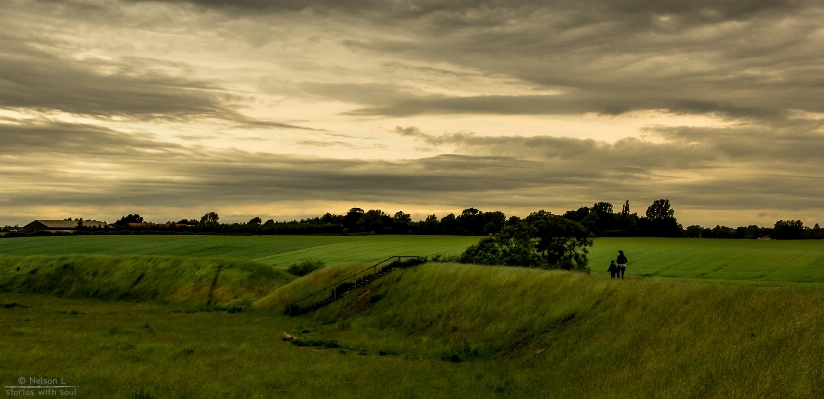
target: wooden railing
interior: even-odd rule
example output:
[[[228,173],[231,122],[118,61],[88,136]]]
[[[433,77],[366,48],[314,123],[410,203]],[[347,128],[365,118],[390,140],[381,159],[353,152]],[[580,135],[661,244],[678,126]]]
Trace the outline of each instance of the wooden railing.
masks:
[[[311,312],[337,300],[344,295],[360,286],[366,285],[381,275],[390,272],[402,264],[401,260],[405,259],[409,260],[414,259],[425,262],[427,257],[402,255],[395,255],[381,261],[352,275],[348,276],[293,302],[286,306],[285,312],[290,315],[297,315]],[[328,295],[323,294],[328,291]],[[388,265],[384,265],[391,261]],[[382,264],[384,266],[379,269]]]

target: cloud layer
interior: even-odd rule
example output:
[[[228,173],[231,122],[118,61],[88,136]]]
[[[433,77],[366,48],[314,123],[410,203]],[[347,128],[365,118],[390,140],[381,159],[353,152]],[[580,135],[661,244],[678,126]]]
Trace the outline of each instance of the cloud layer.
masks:
[[[823,218],[824,122],[824,7],[816,1],[455,1],[396,1],[122,0],[113,2],[10,0],[3,8],[0,36],[0,224],[26,223],[30,218],[88,212],[143,213],[171,219],[180,211],[225,209],[240,218],[270,208],[269,214],[286,217],[306,214],[293,204],[312,200],[343,211],[349,207],[391,204],[421,213],[477,206],[517,213],[543,208],[557,212],[603,200],[644,204],[667,196],[689,223],[755,223],[767,217],[804,219],[807,223]]]

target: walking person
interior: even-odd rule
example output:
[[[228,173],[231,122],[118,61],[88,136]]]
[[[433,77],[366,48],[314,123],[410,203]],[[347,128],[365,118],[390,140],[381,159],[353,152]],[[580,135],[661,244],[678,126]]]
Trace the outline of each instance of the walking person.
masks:
[[[619,250],[619,255],[616,260],[617,261],[617,265],[621,280],[622,279],[624,279],[625,270],[626,270],[627,259],[622,250]]]
[[[610,273],[612,279],[615,279],[617,274],[618,274],[618,268],[614,260],[611,260],[610,266],[609,266],[608,270]]]

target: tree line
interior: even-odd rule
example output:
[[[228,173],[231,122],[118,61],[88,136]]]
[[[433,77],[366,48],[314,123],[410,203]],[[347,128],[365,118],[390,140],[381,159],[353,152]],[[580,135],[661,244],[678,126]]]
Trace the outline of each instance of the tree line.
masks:
[[[320,216],[298,220],[285,221],[263,220],[259,217],[255,217],[244,223],[221,223],[217,212],[209,212],[198,218],[184,219],[162,223],[148,223],[138,214],[125,215],[105,229],[95,229],[79,227],[77,233],[113,234],[197,234],[307,235],[388,234],[492,236],[500,234],[507,226],[517,226],[530,217],[507,216],[501,211],[484,211],[474,208],[467,208],[457,215],[452,213],[439,218],[434,213],[421,220],[414,221],[409,214],[399,211],[390,215],[379,209],[352,208],[344,214],[326,213]],[[799,220],[778,220],[772,227],[744,226],[734,228],[719,225],[711,228],[694,225],[684,228],[676,219],[675,212],[668,199],[659,199],[649,205],[643,215],[631,211],[629,201],[622,204],[620,211],[615,211],[610,202],[601,202],[567,211],[557,216],[581,225],[593,237],[631,237],[635,236],[658,237],[715,238],[750,239],[769,237],[777,239],[824,239],[824,234],[817,223],[813,228],[806,226]]]

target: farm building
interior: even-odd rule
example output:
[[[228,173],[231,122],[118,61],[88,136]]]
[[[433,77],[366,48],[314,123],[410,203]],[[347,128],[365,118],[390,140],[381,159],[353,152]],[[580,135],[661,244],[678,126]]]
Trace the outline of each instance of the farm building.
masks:
[[[36,220],[21,228],[25,231],[73,231],[77,229],[78,223],[82,222],[83,227],[92,228],[100,228],[107,227],[106,222],[91,220]]]

